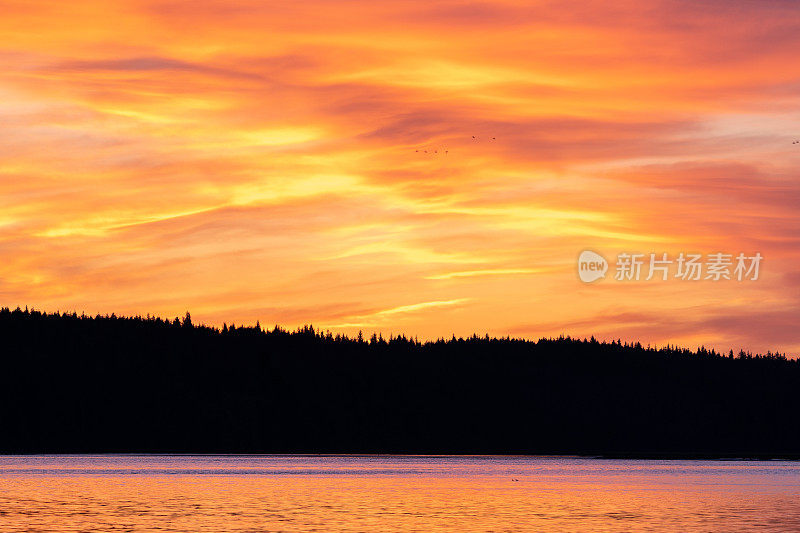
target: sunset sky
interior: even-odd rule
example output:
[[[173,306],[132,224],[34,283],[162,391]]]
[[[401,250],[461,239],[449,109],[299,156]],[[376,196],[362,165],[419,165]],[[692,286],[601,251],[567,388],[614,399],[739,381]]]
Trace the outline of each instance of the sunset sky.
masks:
[[[432,338],[486,333],[531,338],[564,334],[665,344],[800,353],[800,143],[800,32],[800,8],[795,0],[434,2],[420,0],[348,1],[0,1],[0,305],[90,313],[181,315],[190,310],[195,322],[296,326],[307,324],[349,334],[362,330]],[[612,268],[605,280],[586,285],[577,278],[576,257],[587,248],[614,260],[619,252],[763,254],[758,281],[614,281]]]

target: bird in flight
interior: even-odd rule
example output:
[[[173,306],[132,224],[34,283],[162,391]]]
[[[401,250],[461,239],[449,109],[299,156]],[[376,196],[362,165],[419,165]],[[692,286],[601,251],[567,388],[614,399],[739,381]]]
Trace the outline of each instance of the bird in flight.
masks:
[[[434,154],[439,154],[439,150],[437,149],[415,149],[415,153]],[[442,151],[446,156],[449,152],[449,150],[442,149]]]

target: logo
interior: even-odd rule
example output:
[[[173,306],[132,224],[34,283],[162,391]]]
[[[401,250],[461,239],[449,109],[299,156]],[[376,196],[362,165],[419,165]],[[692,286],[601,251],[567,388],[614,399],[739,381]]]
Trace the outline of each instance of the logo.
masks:
[[[604,257],[595,252],[586,250],[580,253],[578,260],[578,274],[581,280],[586,283],[590,283],[605,277],[608,270],[608,263]]]
[[[665,281],[672,279],[687,281],[755,281],[759,279],[761,266],[764,256],[758,252],[748,255],[743,252],[737,254],[718,252],[704,255],[699,253],[681,253],[674,255],[665,252],[644,254],[623,252],[618,254],[614,266],[613,281],[647,281],[656,280]],[[578,257],[578,274],[582,282],[591,283],[605,277],[610,265],[604,257],[595,252],[584,250]]]

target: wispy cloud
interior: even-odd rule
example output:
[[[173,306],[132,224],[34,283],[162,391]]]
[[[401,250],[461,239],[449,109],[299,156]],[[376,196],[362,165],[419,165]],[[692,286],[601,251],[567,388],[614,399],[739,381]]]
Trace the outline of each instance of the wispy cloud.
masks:
[[[533,274],[546,272],[546,269],[529,269],[492,269],[465,271],[459,271],[427,276],[427,279],[448,279],[468,277],[481,276],[515,275],[520,274]]]
[[[800,22],[795,1],[615,0],[601,3],[506,0],[502,2],[307,0],[297,2],[124,0],[119,2],[6,2],[0,22],[0,113],[4,135],[0,136],[0,303],[97,312],[147,312],[176,316],[190,308],[198,320],[298,324],[324,323],[348,333],[365,327],[429,337],[480,332],[538,335],[591,332],[724,346],[734,342],[753,349],[800,348],[787,320],[800,306],[786,287],[800,257],[800,186],[795,178],[800,158],[798,112]],[[583,248],[604,251],[759,251],[768,259],[761,282],[746,289],[704,284],[689,289],[668,284],[643,287],[581,286],[573,272],[574,258]],[[772,321],[751,320],[753,305]]]

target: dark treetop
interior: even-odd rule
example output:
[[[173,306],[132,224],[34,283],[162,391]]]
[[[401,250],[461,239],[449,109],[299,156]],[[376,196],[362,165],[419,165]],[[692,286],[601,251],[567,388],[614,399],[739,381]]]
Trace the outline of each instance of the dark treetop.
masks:
[[[0,396],[0,453],[184,452],[189,453],[312,453],[595,454],[637,457],[800,457],[800,363],[780,355],[720,354],[705,350],[664,349],[563,338],[532,341],[473,337],[421,343],[403,337],[354,339],[317,332],[309,326],[295,332],[231,326],[220,329],[192,325],[189,314],[182,320],[65,314],[2,309],[0,315],[2,358]]]

